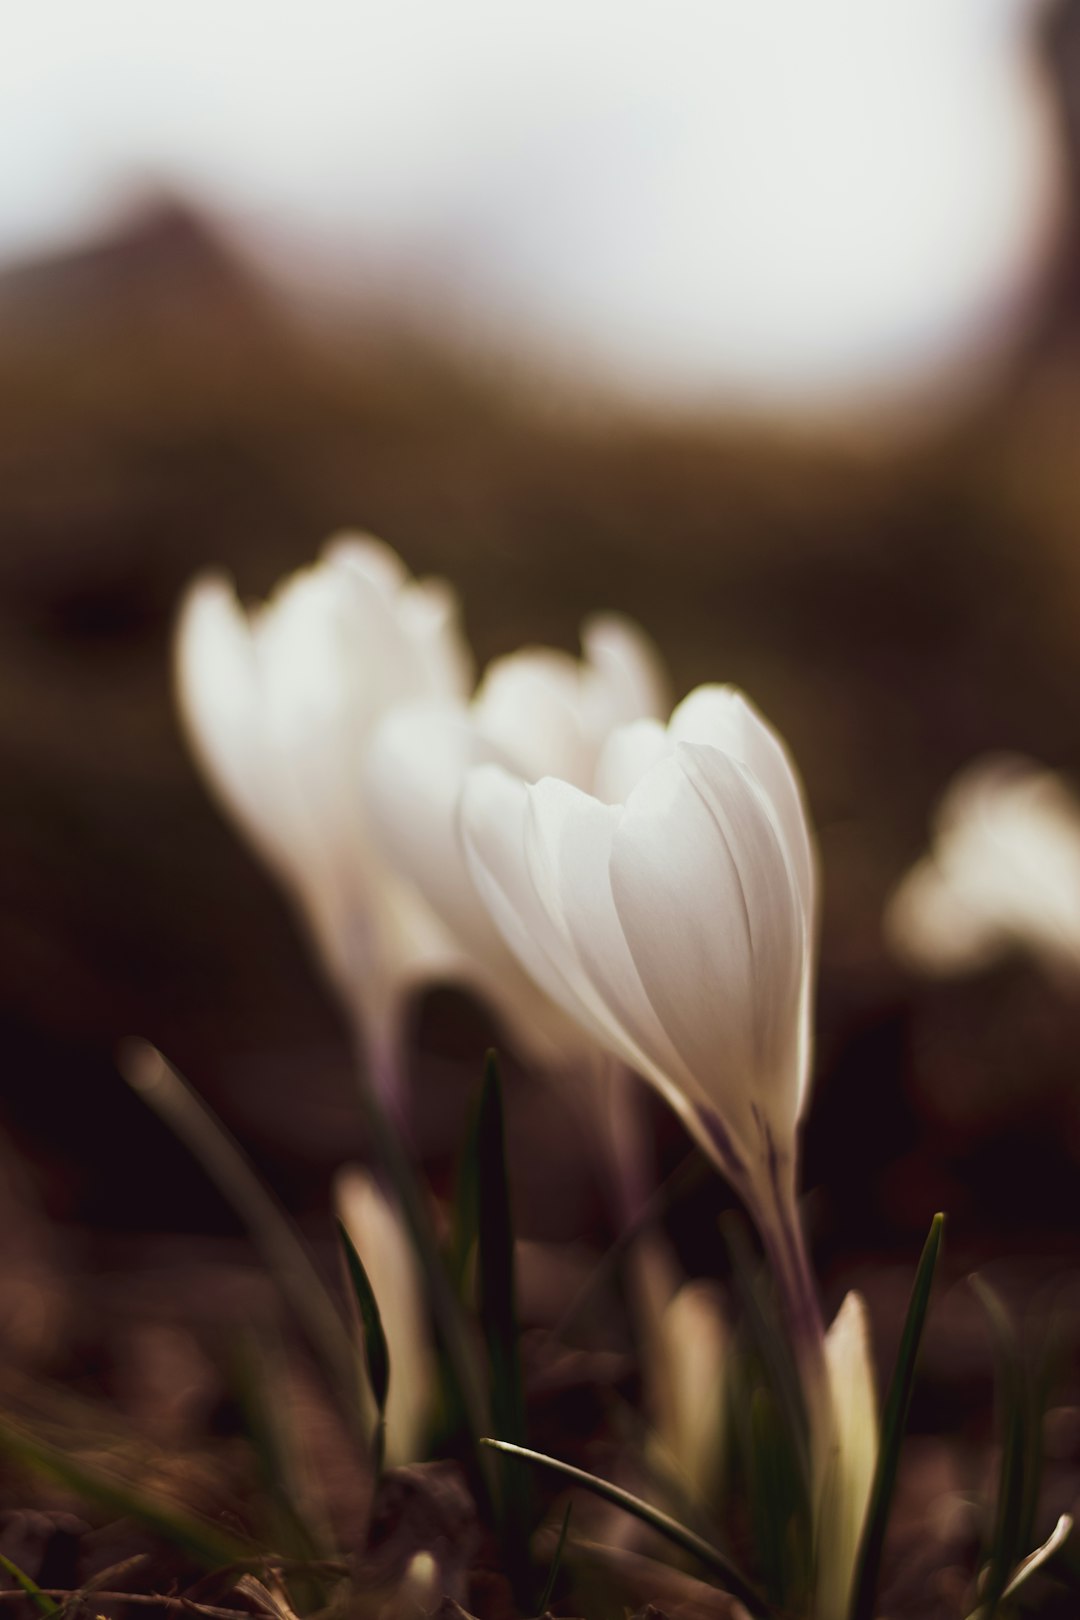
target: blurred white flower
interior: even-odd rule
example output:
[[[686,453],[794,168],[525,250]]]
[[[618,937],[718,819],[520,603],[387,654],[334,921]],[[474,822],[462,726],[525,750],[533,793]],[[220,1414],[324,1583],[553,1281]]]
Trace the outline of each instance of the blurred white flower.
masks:
[[[377,1612],[378,1620],[421,1620],[436,1613],[441,1605],[443,1592],[443,1580],[438,1561],[431,1551],[425,1549],[411,1554],[400,1583]]]
[[[506,754],[519,774],[529,780],[552,774],[584,788],[591,787],[601,752],[614,728],[638,719],[660,717],[668,707],[668,683],[657,650],[639,626],[619,614],[601,614],[586,620],[581,633],[583,656],[579,661],[561,650],[529,646],[489,664],[471,707],[478,731]]]
[[[729,1334],[717,1285],[702,1279],[685,1281],[662,1240],[650,1234],[639,1239],[632,1252],[630,1274],[641,1338],[645,1405],[652,1427],[650,1454],[658,1471],[673,1478],[690,1500],[706,1508],[714,1504],[724,1455]]]
[[[960,773],[947,790],[936,813],[931,849],[905,876],[886,907],[885,935],[898,956],[920,970],[939,975],[977,971],[1017,945],[1031,951],[1053,971],[1080,974],[1080,803],[1061,777],[1035,762],[1016,756],[994,756],[973,762]]]
[[[417,894],[390,871],[372,843],[362,788],[363,756],[378,721],[393,705],[425,697],[464,699],[472,680],[471,656],[460,627],[456,598],[442,580],[413,581],[391,549],[366,537],[343,537],[328,544],[317,564],[286,578],[267,602],[246,612],[225,576],[205,575],[191,586],[182,606],[176,640],[176,681],[179,704],[189,742],[214,793],[300,907],[335,987],[367,1028],[369,1041],[392,1040],[400,996],[410,983],[451,965],[459,953]]]
[[[656,1393],[660,1441],[677,1465],[694,1498],[708,1503],[717,1485],[723,1455],[725,1419],[725,1359],[728,1346],[728,1334],[718,1289],[707,1280],[695,1279],[682,1283],[665,1309],[659,1323],[660,1353],[666,1357],[666,1377]]]
[[[825,1337],[825,1354],[831,1411],[831,1440],[815,1460],[817,1479],[817,1559],[815,1620],[844,1620],[849,1611],[851,1585],[878,1454],[878,1403],[866,1305],[860,1293],[849,1291]]]
[[[457,824],[459,796],[472,766],[495,763],[526,780],[553,774],[590,788],[601,751],[612,730],[625,721],[661,713],[664,705],[664,683],[655,651],[641,630],[615,615],[588,620],[582,631],[583,659],[549,648],[526,648],[492,663],[470,703],[441,701],[403,705],[388,713],[374,734],[366,761],[364,787],[372,828],[399,877],[414,886],[460,946],[469,965],[465,972],[506,1018],[530,1055],[550,1066],[580,1060],[593,1044],[521,967],[489,915],[469,871]]]
[[[810,1081],[810,1016],[815,950],[815,861],[801,787],[782,741],[741,694],[730,688],[702,687],[677,707],[668,726],[643,720],[614,732],[597,764],[595,796],[553,778],[529,785],[495,765],[471,770],[462,797],[462,832],[473,878],[503,936],[536,982],[599,1043],[655,1085],[746,1201],[769,1248],[797,1337],[819,1342],[821,1328],[795,1207],[796,1136]]]
[[[400,1215],[368,1172],[352,1167],[340,1172],[335,1182],[334,1199],[338,1213],[361,1260],[378,1305],[387,1346],[390,1368],[386,1415],[386,1463],[392,1467],[422,1460],[435,1383],[431,1336],[414,1249]]]

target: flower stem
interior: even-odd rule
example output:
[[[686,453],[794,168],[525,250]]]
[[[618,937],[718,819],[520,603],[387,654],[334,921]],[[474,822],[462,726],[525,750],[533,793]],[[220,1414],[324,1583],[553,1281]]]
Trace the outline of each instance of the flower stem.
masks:
[[[751,1205],[778,1288],[785,1323],[789,1332],[812,1428],[817,1422],[828,1394],[824,1347],[824,1326],[796,1196],[793,1162],[785,1159],[775,1161],[770,1178],[770,1199],[763,1209],[756,1199]]]

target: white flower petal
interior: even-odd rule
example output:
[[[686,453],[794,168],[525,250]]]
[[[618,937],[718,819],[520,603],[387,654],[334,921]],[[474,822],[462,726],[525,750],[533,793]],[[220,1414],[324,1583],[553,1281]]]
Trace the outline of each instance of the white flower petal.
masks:
[[[561,651],[530,646],[490,664],[475,698],[476,720],[487,735],[501,747],[528,781],[549,775],[591,789],[600,752],[612,729],[643,717],[657,717],[663,710],[665,683],[657,653],[641,629],[619,615],[603,615],[587,621],[582,633],[583,657],[580,661]]]
[[[673,739],[706,744],[717,747],[747,767],[766,795],[789,853],[807,917],[812,926],[815,915],[815,863],[809,832],[809,822],[801,783],[785,744],[741,691],[731,686],[705,685],[692,692],[673,712],[670,728]]]
[[[376,730],[365,762],[365,793],[374,833],[399,873],[413,883],[464,949],[463,976],[486,992],[532,1053],[548,1063],[580,1052],[585,1042],[577,1029],[533,983],[507,945],[480,898],[471,876],[457,822],[457,805],[468,771],[477,765],[501,763],[498,749],[476,729],[466,708],[432,704],[407,706],[391,713]]]
[[[649,769],[671,753],[672,745],[667,728],[657,721],[646,718],[619,727],[611,733],[601,752],[595,773],[593,792],[600,801],[607,804],[624,804],[633,789]]]
[[[535,891],[560,940],[565,981],[618,1056],[658,1085],[684,1118],[697,1088],[644,991],[614,902],[609,875],[613,839],[624,812],[621,807],[609,807],[566,783],[545,779],[528,790],[524,840],[527,869]],[[701,1125],[695,1114],[690,1122],[697,1131]]]
[[[474,698],[474,710],[478,726],[528,781],[549,773],[576,782],[590,770],[589,748],[581,724],[579,665],[569,654],[550,648],[529,647],[490,663]]]
[[[805,923],[789,863],[759,789],[744,766],[713,747],[680,743],[675,755],[652,770],[634,790],[614,837],[610,880],[619,918],[648,999],[686,1069],[708,1093],[714,1109],[749,1159],[763,1148],[758,1119],[768,1122],[777,1147],[788,1148],[797,1122],[803,1084],[798,1062],[806,954]]]
[[[401,558],[388,544],[366,533],[346,531],[333,536],[323,547],[321,557],[323,562],[334,567],[344,567],[363,577],[389,600],[393,600],[409,580],[409,574]]]
[[[444,705],[410,705],[393,710],[375,731],[365,762],[364,785],[370,814],[381,846],[402,872],[407,873],[461,941],[483,957],[496,950],[509,956],[498,932],[478,902],[457,832],[457,802],[470,767],[504,763],[501,751],[471,724],[467,710]]]
[[[259,675],[248,622],[227,579],[214,575],[196,579],[186,594],[180,610],[175,645],[175,673],[178,704],[188,740],[214,790],[268,863],[284,875],[292,870],[294,857],[274,802],[274,768],[264,742]]]
[[[586,696],[586,727],[597,744],[615,727],[642,718],[660,719],[668,710],[670,702],[667,681],[662,662],[654,645],[639,626],[618,613],[592,616],[583,626],[581,636],[588,689]]]
[[[472,690],[475,677],[475,665],[471,651],[460,630],[460,604],[457,594],[443,579],[426,579],[411,584],[402,592],[398,605],[398,620],[410,640],[422,677],[426,695],[436,698],[455,698],[464,701]]]
[[[808,926],[807,972],[803,992],[798,1070],[802,1077],[799,1110],[805,1106],[811,1076],[813,1035],[813,953],[817,932],[817,864],[801,781],[783,741],[743,693],[732,686],[705,685],[692,692],[675,711],[670,724],[673,738],[718,746],[746,767],[762,789],[774,816],[796,880]]]
[[[569,934],[556,891],[545,882],[543,895],[538,891],[533,866],[537,851],[528,852],[536,834],[530,832],[530,798],[537,791],[499,767],[480,767],[470,772],[461,799],[460,822],[469,868],[477,889],[507,944],[542,991],[600,1047],[617,1056],[661,1087],[685,1116],[687,1103],[664,1075],[657,1073],[651,1059],[636,1047],[590,979]]]
[[[469,772],[461,796],[459,819],[469,869],[477,890],[511,950],[544,993],[603,1044],[609,1044],[607,1016],[588,988],[560,918],[554,918],[536,889],[527,860],[525,839],[530,791],[526,782],[497,766],[481,766]]]
[[[460,694],[468,685],[469,657],[458,627],[454,597],[435,580],[415,584],[390,549],[364,537],[344,537],[328,545],[320,562],[285,579],[266,603],[245,617],[222,582],[196,587],[182,616],[177,644],[178,695],[200,758],[229,808],[300,904],[335,985],[354,1009],[362,1005],[368,1020],[383,1020],[405,984],[449,967],[461,954],[414,890],[388,871],[371,843],[361,778],[364,753],[377,723],[390,706],[419,698]]]
[[[342,652],[348,636],[343,622],[345,607],[337,577],[314,568],[291,577],[253,618],[253,633],[260,685],[263,730],[276,765],[276,792],[287,803],[291,835],[303,839],[303,860],[323,868],[334,868],[350,838],[357,802],[355,777],[359,749],[350,728],[350,684],[345,677]]]

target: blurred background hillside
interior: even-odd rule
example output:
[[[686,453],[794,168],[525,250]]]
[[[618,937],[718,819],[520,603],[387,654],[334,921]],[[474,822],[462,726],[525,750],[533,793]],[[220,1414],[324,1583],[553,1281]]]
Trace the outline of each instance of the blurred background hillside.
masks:
[[[0,926],[0,1122],[21,1232],[39,1260],[63,1230],[91,1271],[128,1263],[136,1233],[235,1235],[231,1217],[114,1074],[115,1043],[135,1031],[156,1041],[212,1100],[298,1215],[319,1224],[331,1171],[355,1149],[342,1033],[276,890],[212,808],[182,746],[170,698],[170,636],[177,595],[199,567],[222,564],[255,597],[342,527],[366,528],[459,588],[479,660],[537,640],[572,647],[585,614],[609,606],[638,617],[669,660],[677,693],[710,678],[742,684],[791,741],[820,827],[826,886],[818,1076],[805,1175],[828,1293],[875,1253],[911,1255],[933,1209],[948,1208],[960,1256],[1073,1254],[1080,1224],[1080,996],[1019,960],[967,983],[932,985],[905,974],[885,955],[880,914],[891,887],[924,844],[931,807],[953,771],[982,749],[1020,749],[1080,777],[1080,247],[1076,224],[1080,5],[936,0],[879,13],[835,0],[811,7],[681,6],[514,11],[469,5],[184,8],[166,25],[120,3],[21,19],[0,71],[10,164],[0,182],[0,722],[4,765]],[[419,1014],[426,1153],[446,1170],[488,1030],[481,1011],[438,991]],[[554,1211],[539,1170],[521,1162],[523,1222],[533,1236],[563,1239],[598,1215],[585,1168],[567,1159],[568,1199]],[[544,1107],[523,1082],[511,1092],[511,1128],[521,1142]],[[662,1163],[675,1163],[682,1139],[658,1110]]]

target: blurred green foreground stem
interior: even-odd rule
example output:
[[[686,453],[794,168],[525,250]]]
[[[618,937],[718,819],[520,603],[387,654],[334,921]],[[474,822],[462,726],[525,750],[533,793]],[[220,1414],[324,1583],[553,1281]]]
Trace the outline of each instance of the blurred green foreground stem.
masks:
[[[493,1469],[479,1442],[489,1427],[487,1396],[478,1370],[479,1353],[470,1336],[433,1226],[426,1193],[415,1172],[411,1152],[404,1135],[399,1043],[371,1041],[362,1030],[353,1030],[357,1095],[376,1161],[388,1177],[426,1278],[431,1310],[470,1433],[483,1481],[490,1496],[495,1497]]]

